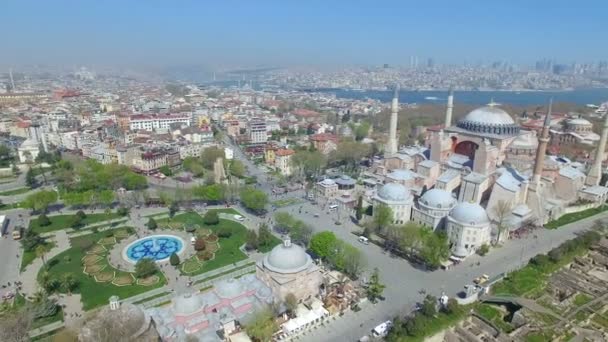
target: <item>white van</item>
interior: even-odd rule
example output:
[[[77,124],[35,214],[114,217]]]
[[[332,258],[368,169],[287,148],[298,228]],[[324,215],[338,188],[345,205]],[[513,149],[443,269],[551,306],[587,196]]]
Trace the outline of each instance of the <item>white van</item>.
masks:
[[[359,236],[358,241],[362,243],[367,245],[368,243],[369,245],[369,239],[367,237],[363,236]]]
[[[336,204],[333,204],[329,205],[329,210],[332,211],[337,209],[338,207],[338,205]]]
[[[377,326],[372,330],[372,335],[377,338],[383,337],[387,336],[387,335],[389,331],[392,326],[392,321],[388,320],[389,321],[384,322]]]

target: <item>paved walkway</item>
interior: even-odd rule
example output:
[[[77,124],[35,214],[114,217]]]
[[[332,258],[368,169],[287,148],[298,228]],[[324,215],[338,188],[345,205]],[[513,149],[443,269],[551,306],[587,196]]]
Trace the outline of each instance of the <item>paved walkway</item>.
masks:
[[[43,262],[40,258],[36,258],[32,263],[28,265],[24,271],[19,276],[18,280],[22,282],[22,287],[21,292],[27,295],[33,295],[39,288],[37,280],[37,276],[40,270],[43,266]],[[55,241],[55,246],[45,255],[44,259],[47,261],[64,251],[70,248],[70,243],[68,235],[65,231],[58,231],[51,239]]]
[[[68,328],[72,328],[74,331],[78,331],[82,327],[84,319],[84,311],[82,305],[81,298],[80,294],[65,295],[61,294],[58,299],[58,304],[62,306],[63,308],[65,326]]]

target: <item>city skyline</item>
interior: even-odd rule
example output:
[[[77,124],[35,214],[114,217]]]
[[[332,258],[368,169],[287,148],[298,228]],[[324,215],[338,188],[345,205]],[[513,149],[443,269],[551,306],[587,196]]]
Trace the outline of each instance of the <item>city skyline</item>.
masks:
[[[608,51],[601,45],[603,28],[601,15],[607,6],[599,1],[585,1],[578,4],[579,11],[573,11],[566,1],[510,2],[506,4],[489,4],[479,1],[468,1],[455,5],[440,0],[431,3],[403,4],[392,1],[352,4],[340,1],[329,3],[314,1],[302,5],[269,1],[250,3],[227,2],[205,4],[193,2],[180,3],[146,2],[146,7],[138,3],[109,2],[84,4],[66,1],[36,4],[33,12],[30,2],[5,2],[0,28],[12,34],[5,35],[5,52],[0,59],[1,66],[32,64],[74,65],[167,66],[171,65],[250,66],[258,65],[279,66],[310,65],[412,65],[412,58],[416,58],[417,65],[426,65],[429,57],[438,65],[503,61],[516,64],[533,65],[536,61],[547,58],[563,64],[597,62],[605,58]]]

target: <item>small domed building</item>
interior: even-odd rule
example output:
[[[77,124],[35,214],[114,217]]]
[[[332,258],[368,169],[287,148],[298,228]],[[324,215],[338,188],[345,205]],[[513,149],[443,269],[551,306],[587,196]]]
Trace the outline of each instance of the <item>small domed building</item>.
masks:
[[[445,223],[445,218],[454,207],[456,206],[457,202],[450,192],[440,189],[431,189],[426,192],[418,199],[417,206],[413,208],[412,215],[412,221],[422,225],[428,226],[434,230],[440,230],[444,229]]]
[[[520,172],[532,169],[535,161],[536,153],[539,143],[537,135],[535,131],[522,131],[522,134],[520,135],[510,143],[505,152],[505,158],[504,163],[507,165],[512,167]]]
[[[376,208],[381,205],[385,205],[391,209],[393,213],[393,224],[403,224],[411,220],[411,216],[413,203],[413,196],[408,188],[401,184],[395,183],[388,183],[380,187],[373,199],[373,207]]]
[[[491,241],[491,234],[490,221],[485,209],[478,204],[474,203],[463,202],[458,204],[452,209],[447,217],[447,234],[450,242],[452,255],[459,258],[464,258],[474,253],[484,244],[489,244]]]
[[[320,268],[314,263],[310,255],[307,254],[303,247],[292,243],[288,238],[281,244],[276,246],[261,260],[256,263],[256,274],[259,279],[271,289],[274,295],[279,301],[283,301],[290,292],[299,300],[305,299],[316,296],[323,281],[323,279]]]

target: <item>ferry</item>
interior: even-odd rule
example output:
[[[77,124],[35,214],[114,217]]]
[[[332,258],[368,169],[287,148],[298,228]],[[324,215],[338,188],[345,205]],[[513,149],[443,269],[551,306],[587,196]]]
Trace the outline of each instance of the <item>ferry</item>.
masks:
[[[440,99],[437,97],[432,96],[428,96],[423,99],[427,100],[431,100],[435,101]]]

